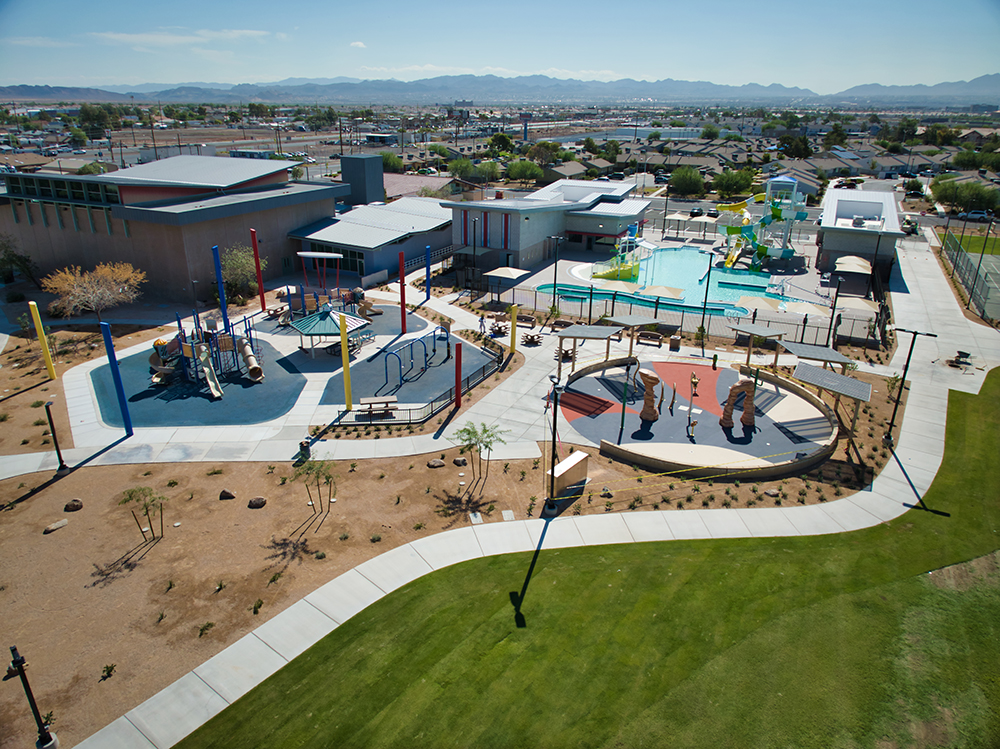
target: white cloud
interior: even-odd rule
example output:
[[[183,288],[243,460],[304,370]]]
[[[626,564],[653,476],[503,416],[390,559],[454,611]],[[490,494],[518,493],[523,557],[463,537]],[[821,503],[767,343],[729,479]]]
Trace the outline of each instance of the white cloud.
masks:
[[[252,30],[224,29],[220,30],[199,30],[183,32],[171,31],[157,31],[142,33],[92,32],[92,36],[109,43],[126,45],[142,51],[147,51],[152,48],[160,48],[202,44],[215,41],[233,41],[248,38],[261,38],[269,35],[268,31]]]
[[[47,37],[12,37],[1,40],[7,44],[19,46],[47,48],[60,48],[76,46],[76,44]]]
[[[359,48],[364,49],[367,47],[366,46],[363,42],[359,41],[353,41],[355,42],[351,42],[349,46],[353,48]]]

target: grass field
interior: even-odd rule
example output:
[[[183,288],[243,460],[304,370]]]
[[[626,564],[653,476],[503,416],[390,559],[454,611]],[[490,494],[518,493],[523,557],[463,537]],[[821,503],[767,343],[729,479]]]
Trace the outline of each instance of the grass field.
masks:
[[[475,560],[424,577],[366,609],[178,745],[184,747],[865,747],[941,746],[994,747],[1000,743],[1000,600],[995,557],[964,569],[929,572],[987,555],[1000,547],[1000,461],[1000,371],[993,371],[979,396],[950,393],[945,462],[921,509],[867,530],[835,536],[658,543],[541,551],[522,602],[523,627],[516,626],[510,593],[520,591],[531,562],[530,553]],[[941,578],[965,582],[939,585]]]
[[[962,239],[961,243],[962,247],[969,253],[979,255],[983,250],[985,243],[985,255],[1000,254],[1000,239],[998,239],[997,231],[1000,227],[994,226],[995,231],[989,237],[974,235],[967,235],[962,238],[960,232],[952,232],[957,239]],[[939,237],[943,242],[944,232],[939,232]]]

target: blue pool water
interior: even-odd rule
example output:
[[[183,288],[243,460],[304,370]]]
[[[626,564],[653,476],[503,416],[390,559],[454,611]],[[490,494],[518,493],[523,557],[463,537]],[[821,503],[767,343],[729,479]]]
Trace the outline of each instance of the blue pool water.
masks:
[[[714,257],[710,252],[696,248],[686,247],[677,249],[661,249],[642,261],[637,282],[643,286],[660,285],[684,289],[686,293],[684,299],[685,305],[701,304],[705,294],[704,282],[710,259]],[[725,269],[716,265],[712,270],[708,297],[709,301],[736,302],[742,296],[765,296],[771,274],[740,269]]]

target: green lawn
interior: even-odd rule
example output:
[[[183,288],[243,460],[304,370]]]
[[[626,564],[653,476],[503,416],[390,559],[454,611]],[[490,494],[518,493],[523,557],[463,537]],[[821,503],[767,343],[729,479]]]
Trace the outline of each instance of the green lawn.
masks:
[[[962,239],[961,246],[969,253],[978,255],[982,252],[985,242],[985,254],[1000,254],[1000,241],[995,230],[989,237],[972,235],[966,235],[963,240],[960,231],[951,231],[957,239]],[[943,232],[939,232],[939,238],[943,241],[944,236]]]
[[[945,464],[925,499],[926,507],[874,528],[836,536],[637,544],[583,549],[541,550],[522,605],[525,627],[517,628],[509,592],[520,591],[531,561],[530,553],[476,560],[423,577],[365,610],[178,745],[184,747],[752,747],[999,746],[1000,738],[1000,583],[980,578],[964,590],[936,587],[927,572],[996,551],[1000,526],[1000,371],[993,371],[979,396],[950,394]]]

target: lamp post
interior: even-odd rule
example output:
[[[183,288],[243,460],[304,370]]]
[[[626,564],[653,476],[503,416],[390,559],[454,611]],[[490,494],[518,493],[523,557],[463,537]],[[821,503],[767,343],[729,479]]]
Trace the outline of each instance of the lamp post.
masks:
[[[837,304],[839,297],[839,292],[843,278],[839,276],[837,278],[837,284],[832,309],[831,307],[830,323],[828,330],[825,347],[830,347],[830,340],[832,334]]]
[[[59,745],[58,738],[50,732],[42,719],[24,670],[26,659],[18,653],[16,646],[11,646],[10,650],[12,655],[11,668],[16,671],[21,681],[37,726],[38,736],[36,746],[42,748],[57,749]]]
[[[559,377],[553,374],[548,376],[552,383],[553,391],[552,441],[551,452],[551,456],[549,498],[546,507],[549,512],[557,510],[555,502],[555,469],[557,453],[557,427],[559,394],[564,391],[564,387],[559,385]]]
[[[913,334],[905,363],[902,377],[899,383],[896,400],[888,428],[883,438],[883,443],[892,447],[893,441],[892,433],[901,398],[902,391],[905,386],[906,378],[915,343],[917,336],[937,337],[937,334],[921,332],[907,329],[895,328],[896,333],[904,332]]]
[[[563,238],[562,236],[554,235],[547,238],[553,241],[554,255],[553,295],[555,299],[558,299],[558,272],[559,250],[559,245]]]
[[[478,218],[473,218],[472,221],[473,226],[472,239],[472,244],[473,266],[474,270],[477,266],[476,259],[476,238],[477,230]]]
[[[707,337],[707,333],[705,326],[707,307],[707,300],[710,286],[711,272],[715,257],[714,253],[709,252],[710,260],[705,283],[705,292],[703,302],[703,306],[700,329],[701,347],[701,355],[704,357],[705,338]]]
[[[58,460],[58,466],[57,473],[61,473],[69,470],[63,459],[59,445],[55,428],[51,412],[51,406],[54,404],[49,400],[44,406],[49,425],[49,429],[52,436],[54,446]]]
[[[661,234],[661,242],[665,237],[667,216],[669,197],[669,181],[665,187],[664,199],[663,222]]]

